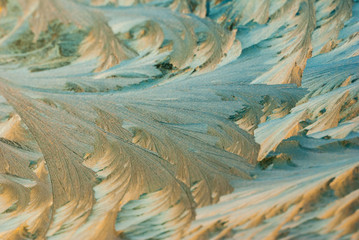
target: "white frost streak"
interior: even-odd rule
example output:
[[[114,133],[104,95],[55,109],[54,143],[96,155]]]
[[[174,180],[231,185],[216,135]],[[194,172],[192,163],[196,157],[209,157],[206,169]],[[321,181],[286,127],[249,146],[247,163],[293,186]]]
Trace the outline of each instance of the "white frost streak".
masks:
[[[359,3],[351,0],[129,0],[0,0],[0,239],[214,239],[359,239],[358,191],[359,87]]]

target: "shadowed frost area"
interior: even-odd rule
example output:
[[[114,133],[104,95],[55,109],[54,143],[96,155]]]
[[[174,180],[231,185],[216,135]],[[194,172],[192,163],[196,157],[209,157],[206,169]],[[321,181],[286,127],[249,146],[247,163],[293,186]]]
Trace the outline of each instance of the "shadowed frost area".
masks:
[[[268,239],[359,239],[359,2],[355,0],[40,0],[0,0],[0,240],[46,240],[179,239]]]

